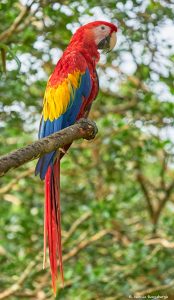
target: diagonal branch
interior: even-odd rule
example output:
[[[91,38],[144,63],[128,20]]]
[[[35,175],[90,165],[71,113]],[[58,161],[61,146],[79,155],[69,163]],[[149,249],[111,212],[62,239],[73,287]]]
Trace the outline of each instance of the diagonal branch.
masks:
[[[155,216],[156,222],[158,221],[159,217],[167,202],[170,198],[172,192],[174,188],[174,181],[171,182],[171,183],[165,191],[165,195],[163,199],[159,202],[159,205],[157,211],[155,212]]]
[[[17,282],[7,289],[5,290],[1,293],[0,294],[0,299],[4,299],[9,298],[9,296],[13,295],[17,291],[20,289],[24,282],[30,274],[36,263],[35,261],[31,261],[30,263],[19,278]]]
[[[22,6],[21,11],[14,21],[11,25],[10,27],[0,34],[0,41],[3,41],[8,39],[16,30],[18,26],[19,26],[23,19],[28,13],[29,12],[32,5],[34,1],[28,6],[23,7]]]
[[[87,219],[91,216],[91,212],[89,211],[86,212],[75,221],[70,228],[65,237],[63,240],[63,244],[65,244],[73,234],[76,230],[79,225],[80,225]]]
[[[94,122],[86,119],[81,119],[75,124],[62,130],[44,138],[37,141],[25,147],[21,148],[6,155],[0,158],[0,176],[2,176],[11,169],[16,168],[47,153],[51,152],[63,147],[68,144],[70,144],[75,140],[82,138],[89,140],[94,138],[98,130]]]
[[[153,287],[142,291],[136,292],[134,296],[136,297],[134,298],[138,298],[138,299],[146,295],[147,295],[157,292],[166,290],[170,288],[173,288],[174,286],[174,281],[172,281],[168,284],[166,284],[159,286]]]
[[[85,248],[89,245],[95,242],[100,239],[106,235],[111,233],[111,230],[104,229],[100,231],[94,235],[90,237],[89,238],[89,239],[82,240],[79,244],[70,250],[67,254],[63,255],[63,261],[66,261],[78,254],[81,250]]]
[[[147,205],[150,216],[153,221],[154,218],[154,211],[153,206],[151,202],[151,200],[148,189],[146,186],[145,181],[143,176],[139,171],[137,174],[137,179],[141,187],[143,193],[146,200]]]
[[[4,194],[9,192],[10,191],[12,190],[16,183],[18,183],[19,180],[25,178],[23,177],[28,177],[30,175],[34,173],[34,169],[33,168],[29,168],[31,169],[28,169],[25,171],[21,173],[12,180],[7,184],[4,186],[0,188],[0,194]]]
[[[5,299],[10,297],[8,296],[16,295],[16,292],[20,291],[20,290],[24,283],[30,275],[33,269],[34,270],[35,269],[39,259],[40,259],[40,255],[42,255],[42,250],[37,256],[35,260],[30,262],[26,269],[23,272],[19,278],[16,283],[12,284],[9,288],[5,290],[0,293],[0,299]],[[108,234],[112,234],[111,230],[106,229],[102,229],[102,230],[98,232],[89,238],[82,241],[72,249],[67,254],[63,255],[63,262],[67,261],[78,254],[81,250],[85,248],[104,237],[104,236]],[[37,288],[36,290],[29,294],[28,296],[35,296],[35,295],[38,290]],[[39,289],[40,287],[41,291],[45,284],[45,281],[40,284]],[[45,279],[47,282],[49,279],[50,275],[51,274],[47,273]],[[66,281],[65,286],[65,287],[69,285],[71,283]],[[86,216],[87,218],[87,213]],[[84,219],[84,214],[83,217]]]

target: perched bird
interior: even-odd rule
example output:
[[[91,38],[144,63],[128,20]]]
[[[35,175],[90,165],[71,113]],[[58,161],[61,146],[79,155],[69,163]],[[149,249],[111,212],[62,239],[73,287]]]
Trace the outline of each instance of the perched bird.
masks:
[[[117,27],[111,23],[103,21],[95,21],[80,27],[72,37],[68,46],[61,57],[48,81],[43,102],[43,109],[39,131],[39,138],[42,138],[71,125],[82,117],[87,117],[93,101],[97,96],[99,88],[98,78],[96,70],[96,65],[100,58],[99,49],[107,51],[112,50],[116,43],[116,37]],[[45,205],[44,228],[44,267],[45,263],[46,243],[48,242],[49,253],[53,290],[56,295],[56,290],[57,272],[59,267],[62,282],[64,282],[62,257],[61,236],[60,198],[60,160],[66,152],[70,145],[66,145],[64,149],[58,149],[39,158],[35,171],[36,175],[39,174],[41,179],[45,179]]]

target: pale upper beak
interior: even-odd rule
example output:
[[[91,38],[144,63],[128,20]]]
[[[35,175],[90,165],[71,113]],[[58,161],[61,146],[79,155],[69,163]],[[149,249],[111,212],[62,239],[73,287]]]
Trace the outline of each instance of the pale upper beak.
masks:
[[[111,50],[115,47],[117,40],[116,32],[112,32],[110,39],[109,46],[110,49],[108,50]]]
[[[110,34],[104,38],[99,42],[97,46],[98,46],[98,49],[106,50],[111,51],[114,47],[116,44],[117,39],[116,38],[116,32],[112,32],[112,34]]]

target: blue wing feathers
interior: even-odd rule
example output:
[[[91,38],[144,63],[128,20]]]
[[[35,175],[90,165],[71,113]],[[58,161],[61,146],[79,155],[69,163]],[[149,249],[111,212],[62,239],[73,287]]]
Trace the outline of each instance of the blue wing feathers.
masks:
[[[82,77],[81,85],[79,89],[81,90],[82,94],[83,95],[87,98],[89,97],[91,90],[92,86],[91,85],[91,80],[89,70],[87,69],[85,73]]]
[[[74,99],[73,103],[69,109],[68,107],[68,109],[64,115],[63,128],[64,128],[71,125],[75,122],[78,115],[80,111],[81,106],[83,101],[83,97],[88,98],[90,94],[91,90],[91,82],[89,70],[87,69],[85,73],[84,75],[83,73],[81,80],[80,87],[76,90]]]
[[[58,118],[52,121],[48,120],[44,121],[43,117],[42,117],[40,125],[39,134],[39,138],[42,138],[47,136],[62,129],[75,123],[75,122],[80,111],[80,110],[84,97],[87,99],[89,96],[91,92],[91,87],[92,89],[90,74],[88,69],[86,69],[86,72],[82,75],[81,79],[80,86],[77,90],[73,90],[73,93],[71,93],[70,104],[67,109],[67,111]],[[44,180],[49,165],[53,164],[54,156],[56,152],[57,151],[53,151],[53,152],[46,154],[38,160],[38,162],[36,166],[35,175],[40,174],[40,178]]]

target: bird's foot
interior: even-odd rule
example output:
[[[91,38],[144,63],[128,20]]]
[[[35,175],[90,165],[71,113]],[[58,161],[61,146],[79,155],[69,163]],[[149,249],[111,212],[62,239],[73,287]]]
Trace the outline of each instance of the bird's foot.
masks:
[[[59,152],[65,154],[66,154],[66,152],[64,148],[59,148]]]

